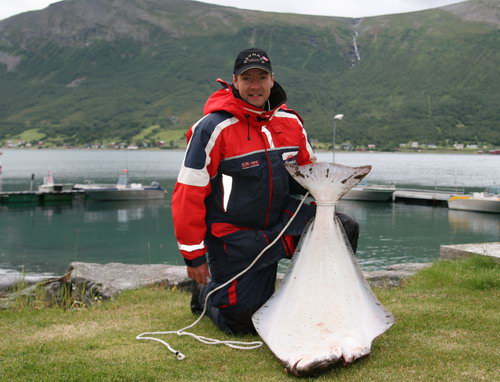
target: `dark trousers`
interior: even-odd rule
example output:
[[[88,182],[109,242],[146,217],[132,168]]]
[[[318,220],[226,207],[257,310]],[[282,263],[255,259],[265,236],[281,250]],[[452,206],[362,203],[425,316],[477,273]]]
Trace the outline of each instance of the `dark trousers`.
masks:
[[[255,333],[255,329],[251,320],[252,316],[270,297],[274,293],[275,287],[277,267],[277,262],[255,271],[250,270],[229,285],[216,292],[209,298],[208,305],[207,314],[219,329],[225,332],[237,334]],[[354,253],[356,252],[359,234],[359,225],[353,218],[348,215],[341,213],[335,213],[341,223],[347,238]],[[223,284],[225,281],[210,281],[201,291],[199,295],[199,302],[202,307],[206,296],[210,291]]]

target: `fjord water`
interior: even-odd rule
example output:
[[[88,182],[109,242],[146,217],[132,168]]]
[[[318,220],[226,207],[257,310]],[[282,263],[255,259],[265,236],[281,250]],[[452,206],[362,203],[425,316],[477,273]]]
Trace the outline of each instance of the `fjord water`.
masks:
[[[157,180],[168,192],[166,200],[123,202],[99,202],[79,201],[41,206],[0,207],[0,277],[15,272],[63,274],[71,261],[106,263],[111,262],[184,264],[177,250],[171,221],[170,198],[183,155],[183,151],[139,151],[67,150],[3,150],[3,172],[0,176],[0,186],[2,191],[25,190],[30,188],[31,174],[35,174],[34,190],[49,170],[57,183],[81,183],[88,179],[98,182],[114,183],[123,169],[128,169],[131,182],[147,184]],[[360,224],[361,232],[357,257],[363,270],[381,269],[388,265],[407,262],[429,262],[439,257],[439,245],[500,241],[500,215],[450,210],[444,207],[419,206],[402,204],[341,201],[337,208],[355,217]],[[369,183],[395,184],[422,188],[455,187],[477,190],[500,183],[500,157],[492,155],[407,154],[397,153],[335,153],[336,162],[352,166],[370,164],[374,167],[367,179]],[[332,153],[318,153],[318,160],[332,161]]]

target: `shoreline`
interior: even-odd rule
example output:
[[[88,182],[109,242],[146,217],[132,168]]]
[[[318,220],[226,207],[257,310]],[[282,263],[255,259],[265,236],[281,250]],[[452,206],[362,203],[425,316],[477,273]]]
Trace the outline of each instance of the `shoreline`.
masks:
[[[379,153],[404,154],[442,154],[447,155],[451,154],[468,155],[500,155],[500,153],[471,149],[463,149],[459,150],[449,148],[451,149],[409,149],[389,151],[375,150],[336,150],[335,154],[344,153],[366,153],[375,154]],[[139,151],[184,151],[187,147],[167,148],[158,147],[138,148],[119,148],[107,147],[103,148],[95,147],[83,147],[79,146],[63,147],[41,147],[37,146],[33,147],[10,147],[0,146],[0,151],[13,150],[11,151],[24,150],[44,150],[63,151],[68,150],[91,151],[125,151],[130,152]],[[332,153],[332,150],[328,150],[319,148],[313,148],[316,153]],[[498,151],[498,149],[491,149],[491,151]]]
[[[15,286],[20,284],[29,285],[40,283],[45,283],[51,280],[59,280],[73,273],[84,278],[81,271],[94,282],[105,283],[119,275],[130,274],[131,277],[135,277],[133,273],[138,270],[151,268],[151,277],[141,276],[145,279],[136,283],[146,285],[153,280],[152,283],[168,283],[166,284],[178,283],[182,285],[187,283],[191,280],[187,276],[186,267],[182,265],[156,264],[95,263],[81,262],[75,261],[69,264],[67,270],[63,275],[48,272],[38,273],[22,273],[14,270],[6,269],[0,269],[6,273],[1,273],[2,279],[0,279],[0,297],[4,291],[15,289]],[[411,276],[419,270],[430,266],[432,263],[406,263],[389,265],[381,269],[366,271],[362,270],[363,274],[368,281],[377,284],[384,283],[393,286],[399,283],[403,278]],[[286,272],[277,272],[277,283],[281,282]],[[98,274],[97,279],[94,279],[93,272]],[[173,276],[173,280],[168,278]],[[157,275],[153,274],[157,271]],[[129,285],[136,285],[132,283]]]
[[[24,274],[21,279],[0,280],[0,310],[8,309],[15,304],[19,298],[38,299],[46,300],[49,304],[63,305],[68,303],[67,299],[76,299],[90,307],[95,301],[112,300],[119,296],[122,292],[156,286],[191,291],[192,280],[187,276],[186,266],[157,264],[149,264],[143,265],[115,263],[102,264],[92,263],[74,262],[69,265],[67,272],[63,276],[41,277],[28,277]],[[429,267],[434,263],[409,263],[390,266],[383,270],[362,273],[371,288],[388,288],[399,287],[404,280],[414,275],[421,270]],[[276,285],[279,286],[284,278],[285,274],[278,271]]]
[[[90,294],[93,296],[97,295],[109,300],[124,291],[154,285],[174,286],[182,289],[190,285],[191,281],[188,277],[185,265],[109,263],[104,264],[80,262],[71,262],[64,275],[58,276],[36,276],[24,274],[17,272],[16,277],[0,279],[0,297],[9,301],[22,289],[21,294],[26,290],[32,289],[33,285],[41,285],[52,290],[63,288],[69,283],[72,287]],[[407,263],[390,265],[381,270],[369,271],[361,271],[371,287],[398,287],[405,279],[414,275],[419,271],[429,267],[437,261],[441,260],[450,261],[472,257],[488,257],[500,262],[500,242],[491,242],[487,243],[480,243],[440,246],[440,255],[435,261],[428,263]],[[278,284],[283,280],[285,273],[278,272],[277,280]]]
[[[0,268],[0,310],[8,308],[8,304],[20,295],[31,295],[39,287],[48,291],[51,295],[56,291],[64,290],[69,284],[70,290],[78,290],[89,296],[89,302],[95,295],[106,300],[112,299],[124,291],[157,285],[173,287],[190,291],[191,280],[187,275],[186,266],[182,265],[158,264],[129,264],[113,262],[109,263],[93,263],[76,261],[69,264],[63,274],[58,274],[49,272],[31,273],[24,273],[14,270]],[[366,280],[370,286],[379,288],[400,286],[403,280],[430,266],[439,258],[427,263],[416,262],[387,265],[380,269],[372,270],[361,270]],[[277,274],[276,285],[280,285],[286,273],[278,270]]]

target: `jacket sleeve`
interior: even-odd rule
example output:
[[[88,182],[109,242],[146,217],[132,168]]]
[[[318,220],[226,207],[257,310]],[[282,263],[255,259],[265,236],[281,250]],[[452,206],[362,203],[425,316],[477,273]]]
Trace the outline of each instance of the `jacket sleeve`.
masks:
[[[219,136],[220,132],[211,120],[208,115],[191,128],[187,135],[188,143],[185,155],[172,196],[172,214],[175,234],[179,250],[184,258],[186,265],[195,267],[206,263],[205,254],[207,250],[204,241],[207,230],[205,220],[206,213],[205,200],[211,192],[211,186],[210,179],[216,174],[221,158]]]
[[[302,165],[308,164],[316,162],[316,157],[308,138],[307,133],[300,121],[297,122],[300,124],[301,135],[300,133],[299,147],[299,151],[297,157],[297,164]]]
[[[299,150],[296,159],[298,165],[303,165],[312,163],[316,162],[317,159],[308,138],[307,133],[303,126],[303,121],[299,114],[293,110],[286,107],[286,105],[282,105],[281,109],[290,115],[294,116],[286,118],[290,121],[293,121],[292,124],[293,129],[290,132],[296,140],[294,143],[298,143]]]

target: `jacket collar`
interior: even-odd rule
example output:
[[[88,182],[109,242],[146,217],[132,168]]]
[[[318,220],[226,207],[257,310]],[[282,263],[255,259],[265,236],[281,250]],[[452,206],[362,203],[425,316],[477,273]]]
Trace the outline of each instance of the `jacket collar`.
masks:
[[[230,113],[240,120],[245,120],[252,125],[262,126],[272,119],[276,111],[281,107],[285,107],[286,98],[286,94],[282,87],[276,82],[271,90],[271,94],[268,102],[269,110],[265,110],[251,105],[246,102],[239,96],[239,92],[235,89],[233,85],[220,79],[216,80],[222,85],[222,89],[218,90],[209,97],[204,107],[204,115],[217,111],[226,111]]]

